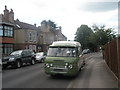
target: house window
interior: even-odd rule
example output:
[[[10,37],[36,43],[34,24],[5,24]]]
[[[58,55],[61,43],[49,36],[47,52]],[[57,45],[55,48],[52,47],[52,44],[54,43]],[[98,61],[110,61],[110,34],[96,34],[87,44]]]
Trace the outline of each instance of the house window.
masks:
[[[13,53],[13,44],[3,44],[3,54],[5,55],[9,55],[12,51]]]
[[[3,36],[3,26],[0,26],[0,36]]]
[[[28,42],[28,35],[26,35],[26,37],[25,41]]]
[[[11,37],[13,37],[13,27],[8,26],[4,26],[4,36]]]
[[[29,41],[32,41],[32,33],[30,31],[29,36]]]
[[[29,49],[32,50],[32,45],[29,45]]]
[[[28,32],[28,41],[33,42],[35,42],[37,38],[36,32]],[[26,37],[27,37],[27,36],[26,35]],[[27,39],[26,40],[27,42]]]
[[[36,41],[36,35],[37,37],[36,32],[34,32],[33,39],[33,41]]]
[[[36,45],[33,45],[33,50],[36,51]]]
[[[1,59],[3,51],[2,44],[1,42],[0,44],[0,59]]]

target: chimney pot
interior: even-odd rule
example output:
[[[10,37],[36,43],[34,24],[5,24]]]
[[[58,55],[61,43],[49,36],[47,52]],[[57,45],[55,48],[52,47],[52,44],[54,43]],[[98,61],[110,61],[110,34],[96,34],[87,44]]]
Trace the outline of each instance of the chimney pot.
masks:
[[[33,25],[36,27],[36,24]]]
[[[7,10],[7,6],[5,4],[5,10]]]

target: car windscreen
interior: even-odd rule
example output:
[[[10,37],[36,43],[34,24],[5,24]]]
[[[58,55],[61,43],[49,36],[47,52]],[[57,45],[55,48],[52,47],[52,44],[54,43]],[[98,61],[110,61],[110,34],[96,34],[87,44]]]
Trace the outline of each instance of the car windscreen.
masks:
[[[15,51],[10,54],[11,55],[21,55],[22,51],[23,50],[18,50],[20,51]]]
[[[50,47],[48,51],[47,56],[56,57],[75,57],[76,55],[76,48],[74,47]]]

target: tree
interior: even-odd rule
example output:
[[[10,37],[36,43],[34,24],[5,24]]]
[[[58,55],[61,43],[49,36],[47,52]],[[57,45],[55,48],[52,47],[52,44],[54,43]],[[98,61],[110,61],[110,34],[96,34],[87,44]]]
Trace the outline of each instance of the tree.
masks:
[[[115,36],[115,33],[112,28],[109,28],[105,29],[105,25],[103,25],[99,27],[98,26],[94,24],[92,27],[93,27],[93,32],[95,33],[91,35],[89,39],[91,43],[95,43],[94,44],[96,43],[97,46],[100,46],[105,44],[109,41],[111,41],[114,37],[115,39],[116,34]],[[93,38],[94,38],[94,39],[93,40]]]
[[[75,41],[77,41],[81,43],[82,47],[82,49],[88,48],[92,51],[96,51],[98,47],[100,47],[110,41],[114,38],[116,37],[115,33],[112,28],[107,28],[106,30],[105,25],[99,26],[98,26],[94,24],[92,27],[92,29],[90,28],[86,25],[82,25],[78,28],[76,33],[75,36]]]
[[[50,20],[46,21],[47,20],[43,20],[41,23],[41,24],[45,24],[46,28],[48,24],[50,26],[52,30],[55,30],[57,27],[57,25],[55,24],[56,23]]]
[[[56,29],[57,28],[55,23],[53,21],[49,20],[48,19],[48,23],[52,28]]]
[[[89,41],[89,39],[90,35],[94,32],[90,29],[92,28],[90,28],[86,25],[81,25],[80,28],[79,26],[75,35],[75,39],[74,37],[75,41],[76,41],[80,42],[82,46],[82,49],[89,48],[89,44],[90,46]]]
[[[97,48],[98,48],[110,41],[114,38],[116,37],[115,33],[112,28],[109,28],[105,29],[105,25],[99,26],[98,26],[94,24],[93,27],[92,25],[93,31],[94,33],[90,35],[89,40],[89,42],[95,47],[92,48],[94,52],[95,50],[96,52]]]

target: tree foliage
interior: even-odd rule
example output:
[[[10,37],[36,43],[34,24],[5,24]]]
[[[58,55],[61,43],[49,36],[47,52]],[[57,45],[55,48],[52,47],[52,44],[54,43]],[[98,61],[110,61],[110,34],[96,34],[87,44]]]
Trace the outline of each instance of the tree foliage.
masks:
[[[112,40],[114,37],[115,39],[116,34],[115,36],[115,33],[112,28],[109,28],[105,29],[105,25],[103,25],[99,27],[96,25],[91,26],[93,27],[93,32],[94,32],[89,38],[90,42],[92,43],[96,43],[97,46],[101,46]],[[93,40],[93,38],[94,38],[94,39]]]
[[[112,28],[107,28],[106,30],[105,25],[99,26],[98,26],[94,24],[92,27],[92,29],[90,28],[86,25],[82,25],[78,28],[76,33],[75,36],[75,41],[77,41],[81,43],[82,47],[82,49],[88,48],[92,50],[93,51],[94,51],[99,47],[105,44],[114,38],[115,38],[116,34],[115,36],[115,33]]]
[[[75,41],[77,41],[81,43],[82,47],[82,49],[88,48],[89,40],[90,35],[94,32],[90,29],[92,28],[90,28],[86,25],[81,25],[77,30],[76,35],[75,33],[76,37],[75,35]]]
[[[52,29],[56,29],[57,27],[57,25],[55,24],[56,23],[50,20],[46,21],[47,20],[44,20],[40,23],[42,24],[43,22],[46,26],[47,28],[47,25],[50,25]]]
[[[48,24],[53,28],[56,28],[56,26],[55,22],[54,22],[50,20],[48,20]]]

